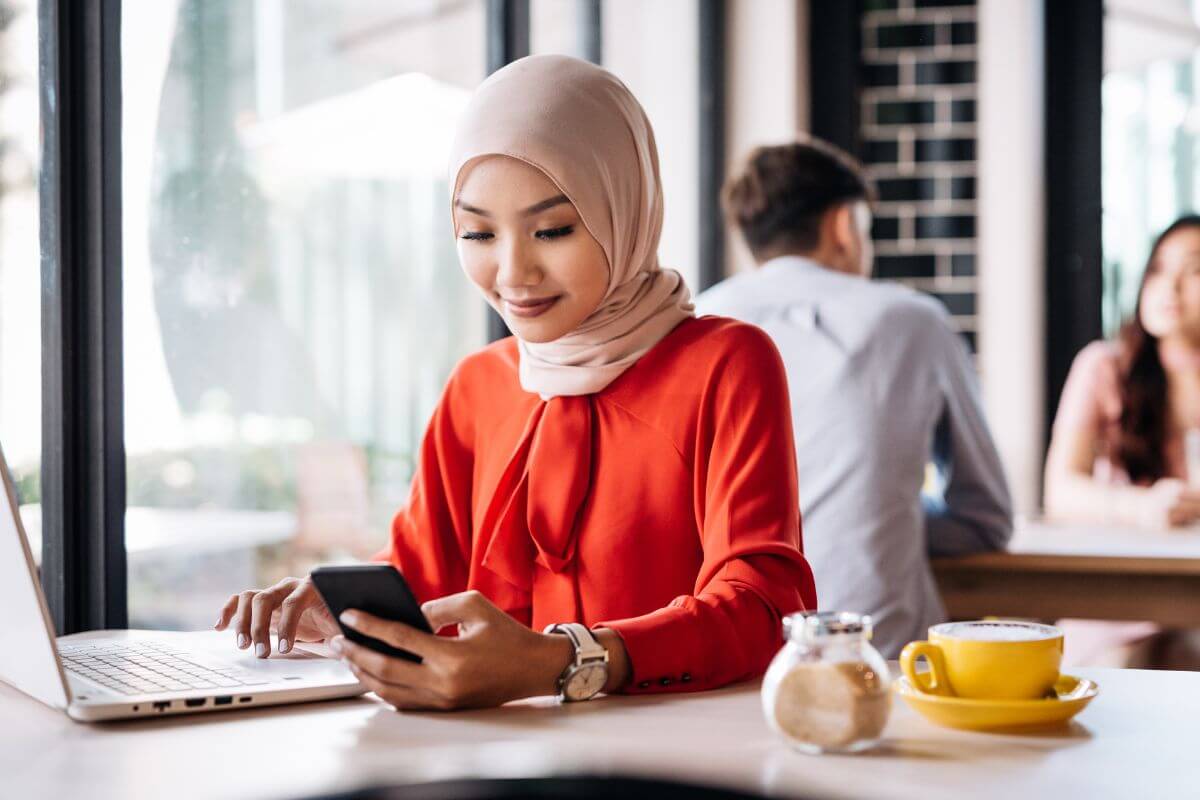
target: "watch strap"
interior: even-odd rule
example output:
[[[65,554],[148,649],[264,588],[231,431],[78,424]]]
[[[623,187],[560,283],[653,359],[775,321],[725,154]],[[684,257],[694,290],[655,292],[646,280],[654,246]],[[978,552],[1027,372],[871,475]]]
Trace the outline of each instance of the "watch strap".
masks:
[[[559,623],[548,626],[545,630],[546,633],[558,633],[566,635],[571,641],[575,650],[575,658],[572,666],[578,666],[588,662],[600,660],[607,661],[608,654],[606,649],[586,626],[579,623]]]

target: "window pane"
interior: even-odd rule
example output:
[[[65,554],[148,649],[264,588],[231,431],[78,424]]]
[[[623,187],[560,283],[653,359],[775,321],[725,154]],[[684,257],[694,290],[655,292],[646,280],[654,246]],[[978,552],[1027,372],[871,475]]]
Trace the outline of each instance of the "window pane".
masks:
[[[8,0],[0,5],[0,442],[15,480],[19,501],[35,557],[40,557],[41,368],[41,320],[38,182],[39,160],[39,128],[37,0]]]
[[[385,545],[391,515],[405,498],[419,440],[449,371],[459,358],[484,343],[484,306],[459,269],[449,222],[445,164],[456,116],[486,69],[484,1],[292,0],[126,0],[123,16],[126,438],[128,459],[128,535],[131,626],[189,628],[210,626],[220,603],[232,592],[307,571],[316,562],[368,556]]]
[[[1104,32],[1106,71],[1102,86],[1102,164],[1104,287],[1104,330],[1111,335],[1134,310],[1139,283],[1153,239],[1177,217],[1200,206],[1200,151],[1196,148],[1200,128],[1200,60],[1195,43],[1200,35],[1200,4],[1199,0],[1147,7],[1124,0],[1108,0]]]

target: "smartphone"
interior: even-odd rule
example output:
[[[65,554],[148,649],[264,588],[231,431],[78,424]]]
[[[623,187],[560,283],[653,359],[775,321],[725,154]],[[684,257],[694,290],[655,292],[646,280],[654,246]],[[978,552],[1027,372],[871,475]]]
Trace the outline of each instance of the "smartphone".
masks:
[[[318,567],[310,574],[313,582],[347,639],[387,655],[419,663],[423,660],[416,655],[342,625],[339,617],[346,609],[357,609],[385,619],[401,622],[424,632],[433,633],[414,596],[403,577],[393,566],[386,564],[363,564],[357,565]]]

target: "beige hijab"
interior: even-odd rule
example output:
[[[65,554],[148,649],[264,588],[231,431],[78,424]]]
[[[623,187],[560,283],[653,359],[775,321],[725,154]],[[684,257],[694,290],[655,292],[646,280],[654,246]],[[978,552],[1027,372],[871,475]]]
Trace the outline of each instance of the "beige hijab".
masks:
[[[619,79],[593,64],[566,56],[542,55],[523,58],[494,73],[476,90],[461,120],[451,152],[450,169],[454,198],[472,162],[491,154],[517,158],[543,171],[573,203],[590,233],[604,249],[609,265],[608,289],[598,308],[571,333],[548,343],[519,342],[521,387],[544,397],[588,395],[604,389],[694,311],[688,290],[679,272],[659,268],[657,252],[662,227],[663,207],[656,143],[644,109]]]

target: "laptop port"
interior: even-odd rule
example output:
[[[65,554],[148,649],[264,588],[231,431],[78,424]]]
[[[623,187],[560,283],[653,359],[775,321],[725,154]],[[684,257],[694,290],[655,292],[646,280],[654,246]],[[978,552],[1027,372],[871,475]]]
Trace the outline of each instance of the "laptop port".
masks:
[[[217,696],[214,700],[214,705],[217,706],[228,705],[233,702],[233,698],[230,696]]]
[[[171,707],[172,701],[157,701],[153,703],[153,708],[157,711],[164,711]]]
[[[185,705],[190,708],[201,707],[206,704],[207,698],[190,698],[185,700]]]
[[[246,703],[251,702],[252,698],[253,697],[247,696],[243,696],[245,697],[240,697],[238,700],[239,703]]]

